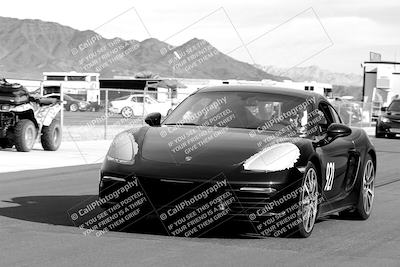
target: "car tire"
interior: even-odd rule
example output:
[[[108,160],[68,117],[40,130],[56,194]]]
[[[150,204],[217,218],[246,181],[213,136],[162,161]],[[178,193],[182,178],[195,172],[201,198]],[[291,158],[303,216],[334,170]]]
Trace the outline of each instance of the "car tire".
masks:
[[[364,220],[368,219],[371,213],[374,197],[374,184],[376,171],[375,173],[375,167],[374,163],[370,154],[367,155],[364,166],[363,175],[360,182],[359,195],[358,203],[354,212],[356,218]]]
[[[36,141],[37,131],[36,127],[32,121],[28,119],[23,119],[18,122],[15,127],[15,140],[14,140],[17,151],[24,152],[28,152],[32,149],[35,142]]]
[[[378,138],[383,138],[386,136],[384,135],[386,134],[382,133],[379,132],[377,126],[375,129],[375,137]]]
[[[133,112],[132,108],[128,107],[124,107],[121,111],[121,115],[125,118],[130,118],[134,116],[134,112]]]
[[[305,238],[310,236],[313,230],[316,221],[318,216],[319,192],[319,186],[318,181],[319,181],[317,168],[315,166],[312,162],[308,162],[305,172],[302,179],[301,186],[301,190],[299,190],[298,207],[297,215],[297,219],[299,223],[296,225],[295,234],[300,237]]]
[[[49,151],[55,151],[59,148],[61,144],[62,136],[61,126],[59,120],[53,120],[51,124],[48,126],[43,126],[42,130],[41,141],[42,146],[44,150]]]
[[[73,112],[77,112],[79,109],[78,105],[74,103],[69,106],[69,111]]]
[[[355,209],[351,210],[343,211],[339,213],[340,217],[347,218],[362,220],[368,219],[371,213],[374,196],[374,190],[375,170],[375,166],[371,156],[368,154],[365,161],[362,177],[360,179],[359,185],[358,200]]]

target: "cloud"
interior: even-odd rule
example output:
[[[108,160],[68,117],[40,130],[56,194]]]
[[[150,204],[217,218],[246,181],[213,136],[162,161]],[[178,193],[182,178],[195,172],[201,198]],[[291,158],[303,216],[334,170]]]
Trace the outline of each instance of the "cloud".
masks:
[[[400,44],[400,36],[393,33],[397,32],[397,25],[388,26],[378,22],[370,18],[360,17],[331,17],[323,20],[325,26],[335,43],[342,45],[375,45],[389,45]]]

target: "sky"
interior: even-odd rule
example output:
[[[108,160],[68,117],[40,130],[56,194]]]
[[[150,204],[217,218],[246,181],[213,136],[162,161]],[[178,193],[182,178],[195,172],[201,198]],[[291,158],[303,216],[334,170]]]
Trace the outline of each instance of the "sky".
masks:
[[[334,1],[294,0],[256,0],[240,1],[216,0],[188,1],[180,0],[158,1],[149,0],[143,1],[118,0],[108,1],[79,1],[75,0],[61,1],[40,0],[36,1],[22,0],[13,0],[1,4],[0,16],[24,19],[37,19],[56,22],[80,30],[94,30],[106,38],[119,37],[126,39],[133,39],[141,41],[150,37],[159,39],[173,45],[179,45],[195,37],[206,40],[221,51],[241,61],[263,65],[270,65],[287,68],[314,65],[336,72],[362,74],[361,63],[369,60],[369,51],[381,53],[383,60],[400,60],[400,1],[388,0],[382,1],[358,0],[352,1],[338,0]]]

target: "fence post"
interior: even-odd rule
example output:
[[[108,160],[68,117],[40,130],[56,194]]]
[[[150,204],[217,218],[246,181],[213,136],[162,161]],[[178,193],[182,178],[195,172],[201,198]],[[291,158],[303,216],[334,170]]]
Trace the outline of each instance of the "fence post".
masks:
[[[170,100],[170,108],[171,110],[173,106],[172,91],[173,89],[172,88],[168,88],[168,96],[167,96]]]
[[[146,80],[144,89],[143,102],[142,118],[142,125],[144,125],[145,113],[145,108],[146,98],[148,87],[148,83]]]
[[[106,88],[105,93],[105,115],[104,132],[104,140],[108,139],[107,138],[107,134],[108,120],[108,91]]]
[[[60,117],[61,133],[62,135],[64,128],[64,94],[63,96],[64,92],[63,84],[61,82],[60,87],[60,100],[61,104]],[[41,95],[42,97],[43,95],[43,90]]]
[[[347,125],[351,127],[352,121],[352,116],[353,112],[350,111],[349,114],[349,125]]]

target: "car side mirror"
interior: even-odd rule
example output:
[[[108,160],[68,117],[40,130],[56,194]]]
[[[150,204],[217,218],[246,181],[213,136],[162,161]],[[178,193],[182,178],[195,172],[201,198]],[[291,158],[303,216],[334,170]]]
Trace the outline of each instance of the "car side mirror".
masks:
[[[167,112],[167,116],[171,114],[173,110],[172,109],[171,107]]]
[[[158,112],[153,112],[155,113],[151,113],[146,116],[145,121],[149,126],[160,126],[161,122],[161,114]]]
[[[351,128],[343,124],[333,123],[328,127],[327,132],[327,137],[334,138],[347,136],[351,134],[352,132]]]
[[[381,111],[387,112],[385,111],[387,111],[387,107],[381,107]]]

